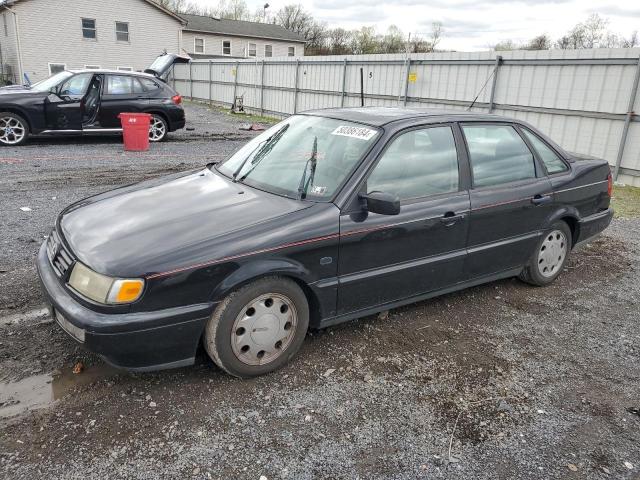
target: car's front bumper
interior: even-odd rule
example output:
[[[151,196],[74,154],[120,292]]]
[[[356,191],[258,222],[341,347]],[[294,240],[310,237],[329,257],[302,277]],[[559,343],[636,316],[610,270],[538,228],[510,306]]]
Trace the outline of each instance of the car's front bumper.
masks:
[[[123,313],[102,313],[89,309],[76,300],[63,286],[56,275],[48,259],[44,243],[37,256],[37,267],[43,290],[50,304],[57,323],[71,336],[114,366],[137,371],[149,371],[190,365],[194,363],[196,351],[206,322],[214,305],[200,304],[149,312]]]

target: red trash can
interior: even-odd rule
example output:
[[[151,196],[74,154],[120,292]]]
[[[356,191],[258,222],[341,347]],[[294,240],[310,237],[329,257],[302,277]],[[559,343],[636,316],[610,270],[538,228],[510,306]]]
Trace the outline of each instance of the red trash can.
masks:
[[[121,121],[123,132],[124,146],[126,151],[145,151],[149,150],[149,131],[152,115],[143,113],[122,113],[117,116]]]

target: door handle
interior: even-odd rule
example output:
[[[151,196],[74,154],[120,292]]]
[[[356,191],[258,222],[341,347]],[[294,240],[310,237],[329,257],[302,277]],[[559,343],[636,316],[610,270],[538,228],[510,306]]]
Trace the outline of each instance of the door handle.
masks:
[[[535,195],[531,200],[531,203],[535,205],[541,205],[549,203],[553,200],[552,199],[551,195],[543,195],[537,194],[539,195]]]
[[[443,223],[446,227],[452,226],[465,217],[465,215],[463,214],[456,214],[453,212],[448,212],[444,214],[444,216],[440,218],[441,223]]]

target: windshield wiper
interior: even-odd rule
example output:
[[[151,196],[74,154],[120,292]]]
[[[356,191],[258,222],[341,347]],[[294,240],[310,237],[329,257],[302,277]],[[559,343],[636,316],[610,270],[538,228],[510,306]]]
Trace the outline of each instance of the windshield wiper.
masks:
[[[235,171],[232,177],[234,182],[242,181],[255,169],[258,164],[275,146],[280,138],[286,131],[289,127],[288,123],[267,139],[259,144],[247,157]],[[239,180],[237,177],[246,164],[249,159],[252,159],[251,163],[251,167]]]
[[[317,135],[314,139],[312,152],[311,157],[306,161],[301,180],[300,181],[297,192],[298,194],[297,198],[300,200],[306,197],[308,187],[313,184],[317,163],[318,143]],[[309,166],[311,164],[311,170],[310,174],[308,182],[306,178],[306,173]]]

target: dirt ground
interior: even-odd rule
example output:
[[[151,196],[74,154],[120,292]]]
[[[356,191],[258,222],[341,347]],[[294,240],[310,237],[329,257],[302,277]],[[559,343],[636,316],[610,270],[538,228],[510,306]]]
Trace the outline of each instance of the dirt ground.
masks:
[[[142,154],[124,154],[117,138],[38,140],[25,147],[0,151],[0,478],[75,478],[357,479],[465,478],[470,479],[640,479],[640,218],[616,219],[606,234],[573,254],[565,272],[553,286],[535,289],[512,278],[391,311],[389,315],[366,318],[321,331],[310,332],[300,354],[285,369],[259,379],[240,381],[222,373],[202,354],[194,367],[148,374],[131,374],[110,368],[79,346],[53,323],[44,309],[34,265],[35,253],[58,213],[69,202],[118,186],[224,158],[252,135],[237,129],[242,120],[195,105],[188,105],[189,130],[174,134],[171,140]],[[77,362],[84,364],[82,373],[72,373]]]

